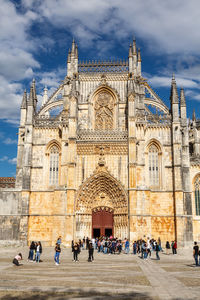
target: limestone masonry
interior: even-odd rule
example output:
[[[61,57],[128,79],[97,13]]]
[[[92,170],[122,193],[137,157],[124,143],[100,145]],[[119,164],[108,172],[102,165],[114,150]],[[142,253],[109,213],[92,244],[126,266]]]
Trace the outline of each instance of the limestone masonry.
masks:
[[[79,62],[78,57],[78,48],[74,41],[68,55],[66,76],[55,92],[49,98],[45,87],[42,107],[37,107],[36,85],[33,79],[29,95],[24,92],[21,107],[21,118],[19,127],[17,165],[15,186],[0,184],[0,240],[25,241],[39,240],[45,245],[53,245],[60,234],[64,244],[69,245],[73,239],[103,235],[112,235],[119,238],[134,240],[145,237],[160,238],[163,242],[176,239],[179,246],[185,246],[195,239],[200,242],[200,122],[196,120],[194,112],[192,121],[187,121],[186,104],[183,88],[179,98],[174,75],[171,84],[170,110],[152,89],[141,73],[141,56],[135,41],[130,46],[128,61],[97,61]]]

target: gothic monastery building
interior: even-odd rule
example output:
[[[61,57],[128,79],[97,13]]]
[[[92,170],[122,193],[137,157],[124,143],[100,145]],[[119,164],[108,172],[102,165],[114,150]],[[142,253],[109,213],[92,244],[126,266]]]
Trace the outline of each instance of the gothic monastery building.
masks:
[[[63,244],[70,245],[71,241],[84,237],[113,236],[123,239],[128,237],[131,241],[141,238],[160,238],[163,242],[177,239],[178,246],[184,246],[195,240],[200,241],[200,124],[193,115],[193,121],[187,120],[186,103],[183,88],[178,95],[174,75],[171,84],[170,109],[166,106],[142,76],[141,69],[141,56],[134,40],[130,47],[127,61],[91,61],[83,62],[78,59],[78,48],[74,41],[68,55],[66,76],[53,94],[49,98],[45,89],[41,108],[37,106],[36,82],[32,82],[29,95],[24,92],[21,108],[21,116],[18,137],[18,149],[15,187],[0,186],[0,240],[40,241],[45,245],[54,245],[58,236],[62,236]]]

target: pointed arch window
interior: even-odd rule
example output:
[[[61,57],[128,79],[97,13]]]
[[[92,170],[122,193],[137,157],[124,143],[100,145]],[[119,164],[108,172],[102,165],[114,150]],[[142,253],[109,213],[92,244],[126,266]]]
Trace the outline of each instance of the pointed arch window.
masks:
[[[158,148],[154,144],[149,147],[149,182],[150,186],[157,187],[159,186],[159,155]]]
[[[200,175],[195,181],[194,185],[195,189],[194,194],[195,192],[195,201],[196,215],[200,216]]]
[[[50,159],[49,180],[49,184],[52,185],[58,185],[59,166],[59,149],[55,145],[50,148]]]

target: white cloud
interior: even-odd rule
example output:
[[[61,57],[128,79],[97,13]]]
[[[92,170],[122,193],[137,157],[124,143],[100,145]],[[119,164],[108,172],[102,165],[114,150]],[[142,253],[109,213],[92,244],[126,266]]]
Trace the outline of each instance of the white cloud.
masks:
[[[17,144],[17,140],[14,140],[10,138],[5,138],[7,139],[3,140],[3,143],[7,145]]]
[[[21,80],[32,77],[33,72],[33,68],[38,68],[41,66],[33,56],[32,51],[37,48],[37,46],[33,39],[28,34],[28,30],[32,23],[37,18],[37,14],[30,10],[23,13],[18,12],[15,6],[11,1],[1,0],[0,11],[1,18],[0,19],[0,95],[0,109],[1,113],[0,118],[14,124],[18,124],[19,114],[20,114],[19,109],[23,92]]]
[[[16,157],[14,158],[10,158],[7,156],[2,156],[4,157],[0,158],[0,161],[3,162],[7,162],[11,164],[16,164],[17,162],[17,158]]]
[[[152,77],[149,76],[149,82],[153,85],[151,86],[162,87],[170,87],[171,83],[171,77],[154,76]],[[199,86],[195,81],[179,77],[176,77],[176,82],[178,87],[179,86],[185,88],[199,88]]]
[[[79,39],[84,42],[98,39],[103,34],[110,35],[111,37],[123,39],[132,36],[133,33],[147,42],[148,46],[154,50],[161,51],[167,53],[175,53],[173,52],[185,53],[189,52],[198,54],[200,46],[200,35],[198,29],[200,25],[199,11],[200,5],[198,0],[180,0],[176,1],[170,0],[166,1],[154,0],[146,0],[142,1],[138,0],[133,1],[125,0],[124,1],[118,0],[90,0],[86,1],[78,0],[56,0],[46,0],[38,1],[36,6],[34,1],[26,0],[24,2],[26,6],[34,10],[39,14],[41,18],[46,17],[53,26],[64,27],[72,32]]]
[[[16,164],[17,162],[17,158],[15,157],[16,158],[8,159],[8,163],[12,164]]]
[[[106,52],[111,56],[116,40],[121,43],[122,47],[127,47],[127,39],[131,38],[133,34],[143,40],[146,47],[156,53],[166,54],[166,60],[171,57],[173,61],[161,75],[153,76],[150,81],[152,85],[161,87],[170,86],[169,69],[175,67],[177,84],[187,88],[199,88],[200,78],[200,63],[195,57],[199,55],[200,43],[200,23],[199,12],[200,4],[198,0],[170,0],[166,1],[154,0],[136,0],[132,1],[126,0],[89,0],[85,1],[79,0],[22,0],[20,10],[16,9],[17,5],[8,0],[1,0],[0,12],[1,16],[0,21],[0,100],[1,118],[16,125],[19,119],[19,112],[23,91],[22,79],[30,80],[34,74],[40,79],[37,85],[39,93],[38,99],[41,104],[42,85],[48,85],[50,95],[56,89],[66,73],[65,71],[53,70],[49,72],[42,72],[40,64],[34,54],[38,51],[46,51],[56,43],[56,37],[51,37],[50,31],[44,29],[42,36],[35,37],[30,29],[37,22],[42,30],[44,25],[48,25],[49,29],[62,29],[74,36],[79,42],[80,46],[94,52],[97,57],[104,56]]]
[[[0,161],[7,161],[8,159],[8,157],[6,156],[4,156],[0,158]]]

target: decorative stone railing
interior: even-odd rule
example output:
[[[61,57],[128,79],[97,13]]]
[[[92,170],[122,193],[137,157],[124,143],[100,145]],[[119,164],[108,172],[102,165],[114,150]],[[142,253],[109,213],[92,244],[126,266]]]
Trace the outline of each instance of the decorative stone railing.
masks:
[[[83,73],[88,73],[86,72],[93,73],[105,73],[103,72],[111,73],[115,72],[119,73],[123,73],[128,72],[128,61],[126,60],[107,61],[97,61],[91,60],[93,61],[79,62],[78,68],[78,72]]]
[[[103,141],[127,141],[128,137],[128,133],[127,131],[113,130],[103,131],[105,130],[82,130],[84,129],[77,131],[77,141],[83,142],[86,141],[96,141],[94,142]]]

